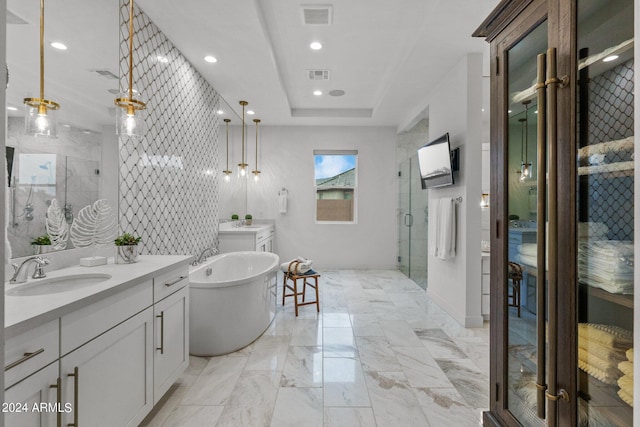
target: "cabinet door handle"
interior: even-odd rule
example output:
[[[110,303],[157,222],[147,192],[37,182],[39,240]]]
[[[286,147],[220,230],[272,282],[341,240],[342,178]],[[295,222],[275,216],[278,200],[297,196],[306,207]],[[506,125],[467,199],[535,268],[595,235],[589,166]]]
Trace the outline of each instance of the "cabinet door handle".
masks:
[[[170,287],[178,283],[184,279],[188,277],[186,276],[180,276],[180,277],[172,282],[166,283],[165,284],[166,287]]]
[[[164,310],[163,312],[162,310],[160,315],[156,315],[157,318],[160,318],[160,346],[155,349],[160,351],[160,354],[164,354]]]
[[[44,348],[40,348],[34,352],[27,352],[23,354],[23,357],[16,361],[9,364],[9,365],[5,366],[5,372],[23,363],[44,352]]]
[[[62,405],[62,396],[61,377],[58,377],[55,385],[50,385],[50,388],[56,388],[56,396],[57,408],[56,425],[57,427],[61,427],[62,425],[62,413],[61,409]]]
[[[79,409],[78,405],[79,397],[79,371],[78,367],[74,367],[74,374],[68,374],[68,377],[74,377],[74,388],[73,411],[74,412],[73,419],[74,419],[73,423],[68,423],[67,426],[70,427],[78,427],[78,415]]]

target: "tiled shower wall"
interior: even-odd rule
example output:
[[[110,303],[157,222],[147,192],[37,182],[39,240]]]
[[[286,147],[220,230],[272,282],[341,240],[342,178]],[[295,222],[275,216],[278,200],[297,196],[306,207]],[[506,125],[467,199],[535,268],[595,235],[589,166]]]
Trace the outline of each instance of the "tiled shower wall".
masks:
[[[216,113],[220,96],[183,56],[141,9],[136,7],[134,22],[134,67],[133,74],[134,88],[140,91],[147,102],[146,131],[144,137],[137,141],[127,137],[119,137],[120,177],[119,212],[120,220],[120,232],[129,232],[142,236],[142,254],[196,254],[205,248],[217,244],[219,184],[217,169],[219,125]],[[128,87],[128,1],[120,0],[120,83],[122,91]],[[159,56],[164,57],[166,61],[157,60]]]

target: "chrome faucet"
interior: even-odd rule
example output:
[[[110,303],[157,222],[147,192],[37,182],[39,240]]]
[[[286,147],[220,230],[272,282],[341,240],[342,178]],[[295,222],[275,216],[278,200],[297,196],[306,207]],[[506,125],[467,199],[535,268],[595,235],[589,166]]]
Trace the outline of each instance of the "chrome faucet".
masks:
[[[195,266],[199,264],[207,259],[207,254],[215,255],[219,254],[219,250],[218,249],[213,247],[209,247],[204,249],[197,258],[193,261],[191,265]]]
[[[28,270],[27,265],[32,262],[36,263],[32,278],[34,279],[45,278],[46,276],[43,267],[49,264],[49,258],[45,258],[40,256],[32,256],[23,261],[19,266],[16,264],[12,264],[14,271],[13,275],[9,282],[12,284],[26,283],[27,279]]]

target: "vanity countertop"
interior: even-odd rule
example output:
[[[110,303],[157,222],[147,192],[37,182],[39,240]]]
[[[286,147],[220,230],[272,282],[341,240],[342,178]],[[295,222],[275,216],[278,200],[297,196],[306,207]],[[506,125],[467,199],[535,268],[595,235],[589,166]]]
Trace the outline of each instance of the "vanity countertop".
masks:
[[[27,330],[45,323],[72,312],[135,285],[189,263],[194,257],[190,255],[141,255],[137,263],[127,264],[109,264],[93,267],[75,266],[47,272],[47,279],[33,279],[29,278],[28,283],[35,283],[39,280],[45,280],[62,276],[84,274],[107,274],[112,277],[99,283],[63,292],[41,295],[19,296],[5,295],[5,339],[15,336]],[[21,285],[17,285],[5,283],[5,291],[9,290]]]
[[[270,223],[254,223],[249,226],[246,225],[238,227],[235,226],[235,222],[229,222],[225,223],[219,223],[219,234],[254,234],[268,229],[274,226]]]

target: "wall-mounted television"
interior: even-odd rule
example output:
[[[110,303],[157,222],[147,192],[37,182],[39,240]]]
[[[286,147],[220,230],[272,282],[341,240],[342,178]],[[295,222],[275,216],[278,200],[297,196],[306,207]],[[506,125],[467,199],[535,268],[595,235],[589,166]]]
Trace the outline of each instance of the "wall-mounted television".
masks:
[[[422,187],[423,189],[454,185],[453,171],[457,169],[453,163],[452,154],[450,147],[449,134],[445,134],[421,147],[418,151],[418,158]],[[456,153],[456,163],[457,161],[457,151]]]

